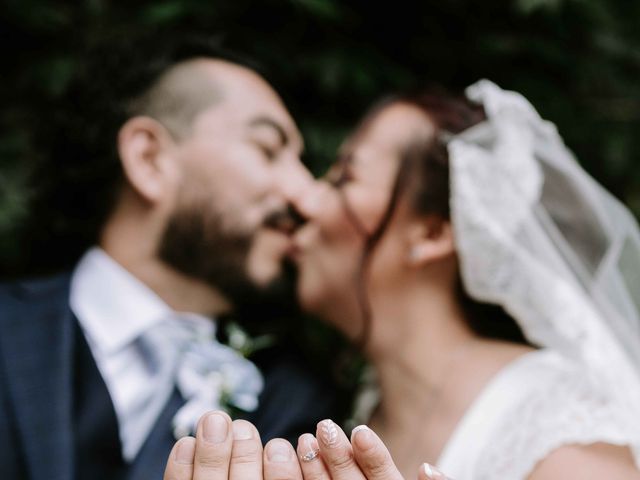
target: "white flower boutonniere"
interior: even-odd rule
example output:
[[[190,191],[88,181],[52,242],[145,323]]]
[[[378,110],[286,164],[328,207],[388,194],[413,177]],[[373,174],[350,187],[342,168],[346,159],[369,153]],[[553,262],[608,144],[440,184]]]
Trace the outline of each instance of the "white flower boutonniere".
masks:
[[[245,357],[273,343],[273,338],[261,337],[252,340],[239,326],[231,324],[228,331],[230,347],[211,340],[193,342],[185,352],[176,374],[176,385],[186,402],[178,411],[173,419],[173,432],[176,439],[194,433],[199,418],[209,410],[224,410],[233,416],[239,412],[251,412],[258,408],[258,399],[264,385],[262,374],[252,362]]]

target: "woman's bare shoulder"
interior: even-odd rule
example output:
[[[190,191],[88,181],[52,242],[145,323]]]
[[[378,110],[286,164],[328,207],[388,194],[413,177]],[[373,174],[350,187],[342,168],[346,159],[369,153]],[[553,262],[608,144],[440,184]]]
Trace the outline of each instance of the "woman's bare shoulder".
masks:
[[[577,480],[583,479],[604,478],[611,480],[640,480],[640,471],[636,468],[632,454],[629,448],[605,443],[595,443],[590,445],[566,445],[555,450],[539,462],[528,478],[532,480],[548,480],[560,478],[569,478]]]

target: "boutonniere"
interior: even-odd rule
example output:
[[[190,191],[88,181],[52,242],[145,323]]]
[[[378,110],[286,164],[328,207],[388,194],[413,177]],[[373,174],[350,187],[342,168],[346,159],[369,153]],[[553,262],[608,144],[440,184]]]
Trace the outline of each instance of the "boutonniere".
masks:
[[[197,422],[204,413],[211,410],[224,410],[233,417],[243,412],[252,412],[258,408],[258,399],[264,385],[262,374],[247,357],[259,350],[271,346],[275,340],[270,336],[252,338],[236,324],[230,324],[227,328],[228,346],[214,341],[199,341],[191,344],[183,356],[176,375],[176,386],[186,401],[173,418],[173,432],[176,439],[194,433]]]

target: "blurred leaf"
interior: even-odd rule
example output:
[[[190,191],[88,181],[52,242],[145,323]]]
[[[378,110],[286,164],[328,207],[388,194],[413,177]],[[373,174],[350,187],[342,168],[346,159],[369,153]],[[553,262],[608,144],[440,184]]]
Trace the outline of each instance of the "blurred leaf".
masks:
[[[290,0],[293,4],[306,10],[310,13],[320,18],[333,20],[338,19],[341,15],[341,9],[337,2],[330,0]]]
[[[86,0],[86,5],[88,13],[93,16],[97,16],[106,12],[106,4],[105,0]]]
[[[185,2],[177,1],[172,1],[168,2],[158,3],[148,7],[142,11],[141,17],[145,22],[145,23],[157,25],[170,23],[178,19],[184,15],[187,10]]]
[[[517,10],[526,15],[528,15],[541,10],[549,10],[553,11],[557,10],[561,7],[565,0],[516,0],[516,6]]]
[[[0,173],[0,237],[4,237],[7,233],[12,231],[16,227],[19,222],[23,220],[27,213],[27,203],[28,197],[27,190],[27,174],[26,169],[18,163],[4,164]],[[5,159],[15,157],[17,148],[21,147],[21,139],[8,137],[0,138],[0,157]]]
[[[21,2],[15,1],[10,1],[3,5],[6,12],[7,18],[11,19],[21,25],[35,32],[54,31],[71,26],[73,19],[73,8],[67,5],[61,4],[57,2],[39,1],[25,1]]]
[[[37,82],[42,86],[44,91],[49,95],[53,97],[58,96],[65,88],[72,74],[75,63],[73,58],[66,56],[59,56],[46,59],[37,66],[37,70],[34,73]]]

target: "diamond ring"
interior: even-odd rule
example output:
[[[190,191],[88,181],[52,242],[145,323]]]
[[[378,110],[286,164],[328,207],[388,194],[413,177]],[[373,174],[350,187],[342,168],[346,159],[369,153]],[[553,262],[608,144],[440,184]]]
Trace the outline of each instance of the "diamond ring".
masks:
[[[315,449],[302,456],[301,455],[301,460],[305,462],[309,462],[316,458],[319,454],[319,450]]]

